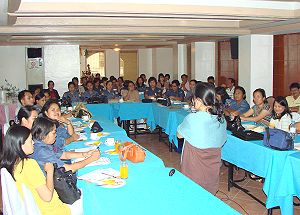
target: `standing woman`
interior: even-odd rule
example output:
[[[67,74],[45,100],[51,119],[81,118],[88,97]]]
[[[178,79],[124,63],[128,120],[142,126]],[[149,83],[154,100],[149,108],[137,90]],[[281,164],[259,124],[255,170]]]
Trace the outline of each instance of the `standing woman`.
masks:
[[[34,148],[31,134],[29,129],[23,126],[15,125],[10,127],[5,137],[5,142],[3,145],[3,149],[0,156],[0,168],[6,168],[15,180],[19,192],[22,194],[22,184],[25,184],[31,192],[36,203],[42,215],[58,215],[62,214],[66,215],[71,214],[69,207],[66,204],[62,203],[54,189],[53,179],[54,169],[53,164],[49,163],[45,163],[44,168],[46,175],[44,175],[36,161],[27,157],[34,152]]]
[[[219,175],[221,164],[221,149],[227,138],[226,127],[226,123],[224,119],[222,109],[216,99],[215,87],[208,83],[197,83],[193,100],[194,106],[197,111],[196,113],[190,113],[179,126],[177,130],[177,134],[178,138],[183,138],[185,139],[181,163],[181,172],[190,178],[205,189],[215,195],[218,190],[219,184]]]

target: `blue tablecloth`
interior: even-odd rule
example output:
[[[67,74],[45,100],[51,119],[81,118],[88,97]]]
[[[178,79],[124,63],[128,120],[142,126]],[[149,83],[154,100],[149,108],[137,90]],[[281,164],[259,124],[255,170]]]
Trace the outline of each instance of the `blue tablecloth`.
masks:
[[[239,214],[236,211],[192,181],[178,171],[170,178],[169,173],[170,169],[164,167],[162,160],[150,152],[146,150],[146,158],[144,162],[135,164],[128,161],[129,176],[126,180],[126,185],[116,189],[111,189],[102,187],[83,181],[78,181],[78,187],[82,189],[82,193],[84,214],[121,214],[125,215],[146,214],[222,214]],[[94,115],[93,119],[98,120],[105,132],[110,132],[109,136],[100,138],[100,142],[105,142],[105,138],[112,137],[123,142],[128,141],[135,142],[128,137],[123,129],[114,127],[117,126],[102,116]],[[96,166],[86,167],[78,170],[78,175],[84,174],[99,168],[113,168],[118,170],[120,166],[120,161],[118,155],[106,155],[104,152],[108,149],[112,149],[114,146],[107,146],[101,143],[100,148],[102,156],[106,156],[110,158],[111,164],[104,166]],[[86,147],[83,142],[74,142],[64,148],[67,150]],[[85,130],[89,137],[89,129],[86,128]]]
[[[93,117],[101,117],[99,116],[106,117],[104,118],[111,120],[109,121],[113,121],[115,117],[115,113],[114,115],[112,104],[87,104],[87,109],[92,113]]]
[[[297,196],[299,199],[300,197],[300,152],[296,152],[289,155],[286,160],[283,170],[281,174],[281,178],[276,192],[276,198],[279,203],[281,207],[281,213],[284,214],[292,214],[293,210],[293,196]]]

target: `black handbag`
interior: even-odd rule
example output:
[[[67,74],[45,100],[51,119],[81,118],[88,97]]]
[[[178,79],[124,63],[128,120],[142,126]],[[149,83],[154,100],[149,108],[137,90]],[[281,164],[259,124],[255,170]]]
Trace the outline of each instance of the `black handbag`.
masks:
[[[103,131],[103,129],[97,121],[95,121],[92,126],[91,128],[91,132],[96,133]]]
[[[246,141],[263,140],[264,136],[263,134],[256,132],[248,130],[238,130],[236,131],[232,131],[232,135]]]
[[[87,103],[90,104],[95,104],[108,103],[108,99],[106,95],[105,97],[104,95],[102,96],[95,96],[88,99],[87,98]]]
[[[81,197],[81,193],[80,189],[78,189],[76,185],[77,179],[75,175],[73,174],[71,170],[67,171],[66,172],[64,167],[62,167],[58,168],[56,162],[54,165],[54,188],[56,191],[58,195],[60,200],[64,203],[68,204],[72,204]]]
[[[159,98],[158,97],[157,102],[165,106],[171,106],[171,102],[170,98]]]

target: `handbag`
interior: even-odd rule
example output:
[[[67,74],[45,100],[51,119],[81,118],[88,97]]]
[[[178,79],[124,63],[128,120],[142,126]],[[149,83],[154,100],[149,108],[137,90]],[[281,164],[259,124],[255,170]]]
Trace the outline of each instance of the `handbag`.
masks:
[[[289,133],[279,129],[272,129],[266,128],[266,132],[265,132],[263,141],[264,145],[273,149],[284,151],[287,150],[293,150],[294,148],[294,142],[292,138]]]
[[[64,167],[59,167],[59,169],[56,163],[54,165],[54,188],[56,191],[58,195],[60,200],[64,203],[68,204],[72,204],[81,197],[81,193],[80,189],[78,189],[76,185],[77,179],[75,175],[73,174],[71,170],[67,171],[66,172]]]
[[[75,118],[82,118],[82,116],[86,115],[90,118],[92,118],[92,115],[87,109],[83,103],[81,103],[77,105],[73,111],[72,114]]]
[[[92,126],[91,128],[91,132],[96,133],[103,131],[103,129],[97,121],[95,121]]]
[[[235,130],[237,131],[232,131],[232,135],[239,138],[240,139],[247,141],[263,140],[264,136],[263,134],[256,132],[248,130]]]
[[[139,145],[134,144],[130,142],[127,142],[123,145],[125,146],[121,146],[119,152],[119,156],[121,160],[125,160],[127,159],[130,161],[134,163],[143,162],[145,159],[146,155],[145,150],[140,147]]]
[[[87,103],[90,104],[97,104],[104,103],[108,103],[108,99],[106,95],[105,97],[104,95],[102,96],[95,96],[88,99],[87,98]]]
[[[225,119],[227,123],[227,130],[232,131],[232,132],[235,131],[235,132],[239,131],[243,131],[246,129],[242,126],[241,121],[241,120],[239,116],[237,116],[233,118],[229,116],[226,116]]]

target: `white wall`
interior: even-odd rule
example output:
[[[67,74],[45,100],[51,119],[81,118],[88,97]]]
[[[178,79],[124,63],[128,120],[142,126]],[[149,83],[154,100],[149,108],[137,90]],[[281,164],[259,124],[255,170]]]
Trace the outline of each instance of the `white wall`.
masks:
[[[138,49],[138,65],[139,75],[141,74],[145,74],[147,78],[147,79],[152,76],[153,73],[152,68],[152,49]]]
[[[179,44],[178,47],[178,57],[177,61],[178,65],[178,80],[181,80],[181,75],[183,74],[187,74],[187,48],[186,44]]]
[[[7,81],[12,84],[21,90],[25,89],[27,87],[26,83],[25,60],[26,56],[25,46],[0,46],[0,85],[4,85],[5,79],[9,80]]]
[[[119,52],[117,52],[111,49],[107,49],[109,50],[105,50],[105,64],[106,70],[105,68],[106,73],[106,77],[108,77],[108,78],[113,75],[114,76],[117,78],[118,78],[120,74],[119,59]]]
[[[203,81],[207,81],[207,77],[210,76],[214,76],[215,78],[215,42],[196,42],[195,45],[195,72],[195,79],[198,80]]]
[[[273,35],[247,35],[245,36],[240,36],[239,39],[239,85],[244,87],[247,93],[247,101],[251,104],[253,104],[252,100],[253,100],[252,94],[255,89],[259,88],[263,88],[266,92],[267,97],[273,94]]]
[[[67,89],[67,85],[70,80],[75,76],[80,77],[80,60],[79,45],[48,45],[44,47],[44,52],[45,74],[45,89],[49,80],[53,80],[55,83],[55,90],[56,88],[61,96]]]
[[[154,68],[153,69],[153,76],[157,78],[157,77],[159,73],[163,73],[164,74],[169,73],[171,77],[171,81],[173,78],[173,49],[171,48],[157,48],[153,50],[154,55],[152,56],[156,59],[153,59],[153,67],[156,67]]]

